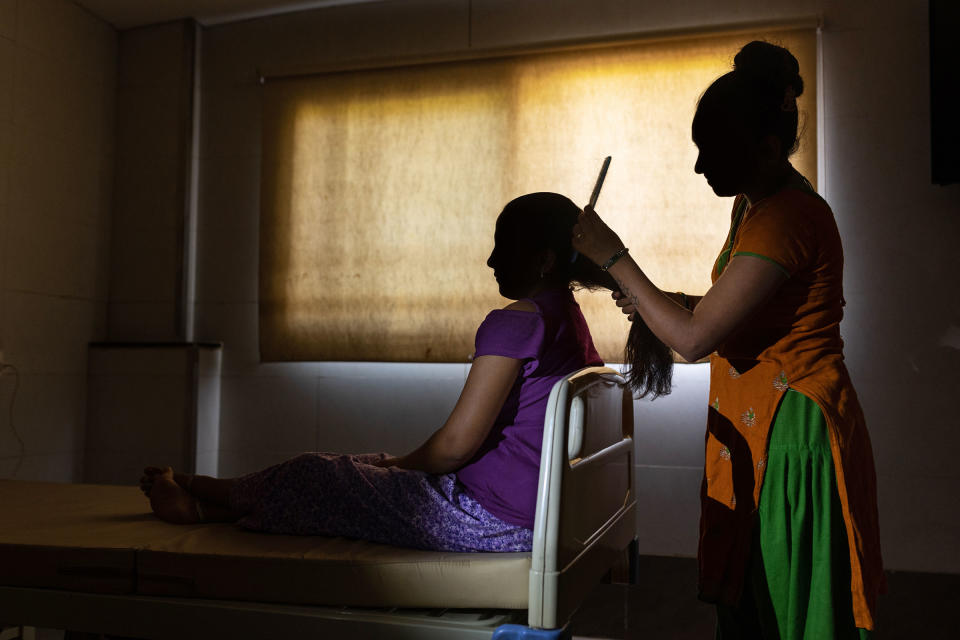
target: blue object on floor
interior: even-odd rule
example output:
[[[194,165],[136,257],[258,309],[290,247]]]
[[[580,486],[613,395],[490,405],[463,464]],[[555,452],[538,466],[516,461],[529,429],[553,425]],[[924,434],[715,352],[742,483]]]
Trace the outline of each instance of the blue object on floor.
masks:
[[[497,627],[493,634],[492,640],[567,640],[571,637],[568,626],[557,629],[534,629],[523,625],[513,624],[507,624]]]

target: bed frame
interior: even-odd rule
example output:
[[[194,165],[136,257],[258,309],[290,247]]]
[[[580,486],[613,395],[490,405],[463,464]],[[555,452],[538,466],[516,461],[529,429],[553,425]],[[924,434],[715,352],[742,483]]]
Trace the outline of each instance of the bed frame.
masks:
[[[299,637],[373,639],[476,639],[569,638],[568,621],[585,597],[622,558],[636,537],[632,397],[622,377],[613,369],[593,367],[573,373],[553,386],[546,413],[532,551],[530,557],[528,609],[523,610],[419,610],[289,605],[243,601],[83,592],[22,586],[7,586],[0,567],[0,620],[3,624],[66,629],[140,638],[234,638]]]

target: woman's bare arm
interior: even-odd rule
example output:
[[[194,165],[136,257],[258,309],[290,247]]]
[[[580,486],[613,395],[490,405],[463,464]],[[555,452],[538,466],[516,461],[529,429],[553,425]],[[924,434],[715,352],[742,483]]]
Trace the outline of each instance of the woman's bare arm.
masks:
[[[395,466],[440,474],[452,472],[460,468],[471,459],[485,440],[511,390],[521,369],[522,361],[518,359],[493,355],[484,355],[476,358],[472,365],[463,390],[454,409],[442,427],[438,430],[422,445],[410,454],[397,458],[387,458],[381,466]]]
[[[678,304],[692,311],[697,305],[703,296],[699,296],[678,292],[665,292],[666,295]]]
[[[785,277],[781,269],[767,260],[751,256],[736,256],[728,265],[720,277],[692,311],[685,309],[655,287],[632,259],[622,259],[609,270],[617,281],[622,291],[637,309],[654,334],[688,361],[696,361],[710,354],[781,285]]]
[[[735,256],[711,288],[697,303],[693,312],[684,308],[652,283],[628,253],[608,269],[617,282],[621,291],[638,311],[653,333],[685,359],[692,362],[700,359],[711,353],[782,284],[786,277],[778,266],[761,258],[750,256]],[[581,215],[573,243],[575,248],[598,264],[602,264],[624,245],[617,236],[589,206]]]
[[[703,296],[698,296],[686,294],[681,295],[681,292],[668,292],[661,290],[661,292],[677,304],[683,306],[689,310],[693,311]],[[636,308],[628,297],[619,291],[613,291],[612,296],[622,313],[628,316],[628,319],[633,320]]]

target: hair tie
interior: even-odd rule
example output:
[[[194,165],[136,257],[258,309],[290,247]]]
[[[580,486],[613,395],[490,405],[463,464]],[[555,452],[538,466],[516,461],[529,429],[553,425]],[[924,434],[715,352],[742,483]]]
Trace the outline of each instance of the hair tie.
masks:
[[[797,109],[795,89],[791,86],[787,86],[785,90],[783,100],[780,109],[785,112],[796,111]]]

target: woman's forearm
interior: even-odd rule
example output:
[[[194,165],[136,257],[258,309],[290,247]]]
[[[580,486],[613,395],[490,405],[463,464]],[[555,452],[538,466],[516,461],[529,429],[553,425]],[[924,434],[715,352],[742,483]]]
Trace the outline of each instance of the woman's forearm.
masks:
[[[575,249],[588,257],[596,264],[605,266],[618,285],[623,299],[615,292],[618,306],[624,309],[632,306],[658,338],[688,361],[696,361],[711,353],[772,295],[789,275],[782,266],[763,257],[746,255],[733,258],[705,295],[689,301],[686,309],[679,296],[666,293],[654,286],[629,254],[625,254],[623,242],[599,217],[591,207],[587,206],[574,226],[572,242]]]
[[[443,443],[444,435],[442,429],[433,434],[428,440],[415,450],[404,456],[395,459],[390,466],[396,466],[401,468],[419,470],[429,473],[442,474],[453,472],[463,466],[468,460],[465,456],[452,451],[450,446]]]
[[[434,433],[419,448],[404,456],[387,460],[380,466],[395,466],[438,474],[450,473],[457,470],[470,461],[483,444],[520,372],[522,360],[496,355],[482,355],[474,359],[463,390],[454,409],[441,428]]]
[[[779,266],[766,259],[750,256],[740,256],[732,260],[705,296],[694,299],[695,311],[690,311],[653,285],[632,258],[621,259],[608,270],[618,283],[622,293],[636,309],[654,334],[688,361],[694,362],[710,354],[774,293],[787,277]]]
[[[679,293],[663,292],[649,280],[631,256],[627,255],[609,269],[609,273],[617,282],[622,292],[654,333],[666,344],[688,361],[697,361],[712,350],[712,345],[703,345],[696,335],[692,310],[693,305],[688,309],[683,307]],[[694,303],[699,302],[700,297],[695,297]]]
[[[622,308],[632,306],[640,315],[651,331],[665,344],[689,361],[696,361],[711,351],[701,343],[706,341],[695,332],[693,312],[682,305],[680,296],[663,292],[650,281],[627,251],[622,241],[613,230],[609,228],[591,207],[586,206],[573,229],[572,243],[575,249],[606,270],[615,280],[623,297],[616,303]],[[614,298],[619,298],[615,291]]]

